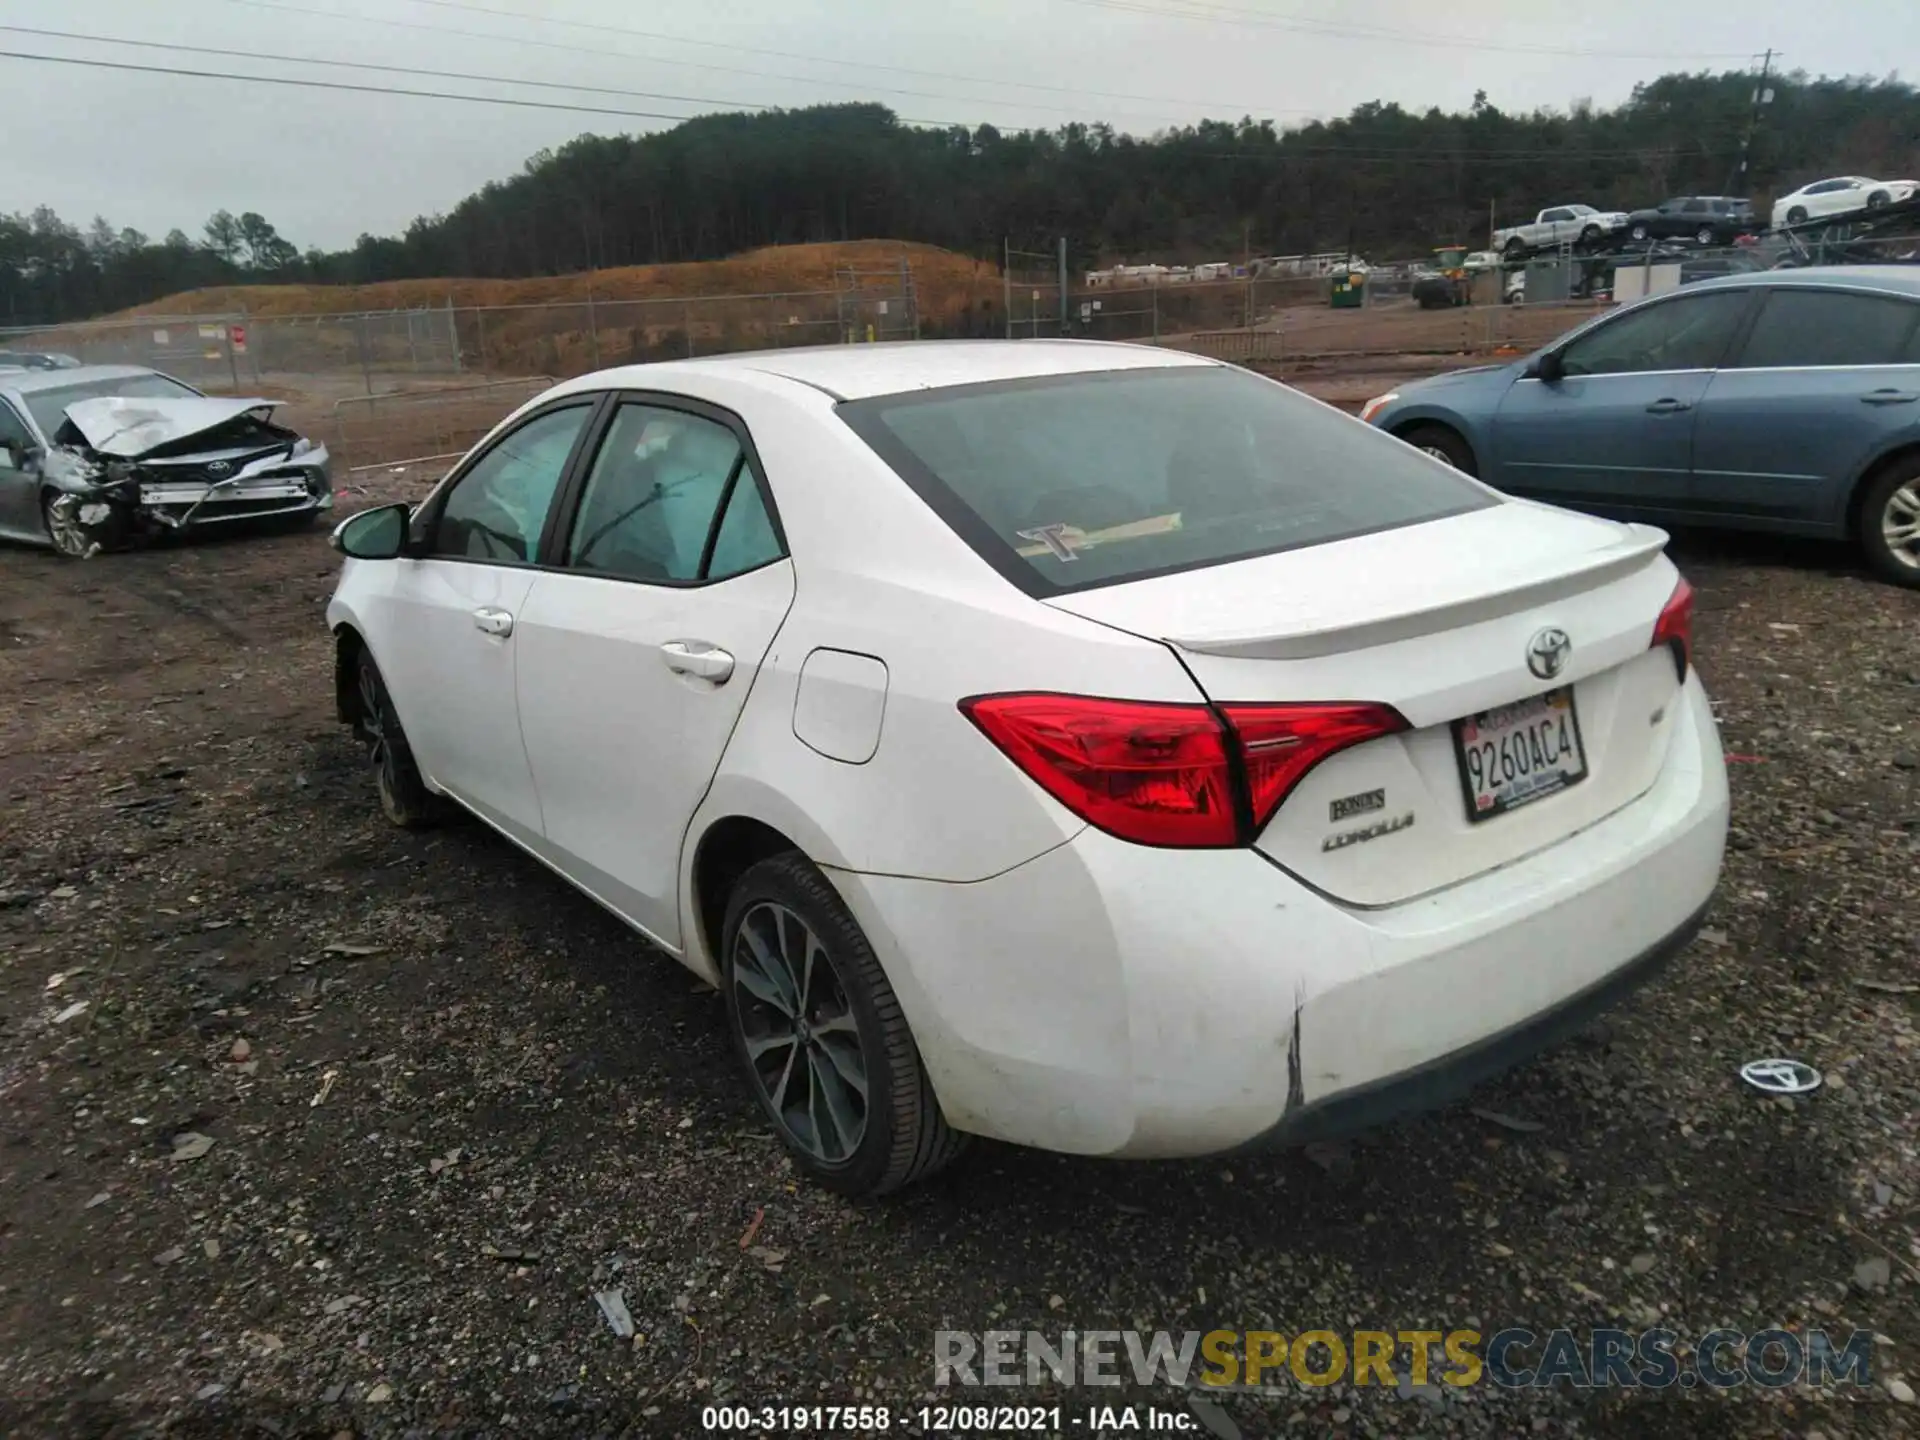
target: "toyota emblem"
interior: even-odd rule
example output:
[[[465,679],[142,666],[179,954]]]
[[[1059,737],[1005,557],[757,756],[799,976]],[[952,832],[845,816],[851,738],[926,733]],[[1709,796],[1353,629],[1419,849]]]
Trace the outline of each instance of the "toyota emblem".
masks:
[[[1773,1095],[1797,1095],[1809,1093],[1821,1086],[1823,1080],[1820,1072],[1804,1062],[1786,1058],[1768,1058],[1747,1063],[1740,1068],[1741,1078],[1757,1089]]]
[[[1564,669],[1571,650],[1571,641],[1566,632],[1556,627],[1549,627],[1536,633],[1528,643],[1526,651],[1527,667],[1533,675],[1544,680],[1550,680],[1558,676]]]
[[[232,473],[233,467],[231,463],[223,460],[215,460],[208,463],[205,467],[206,474],[213,479],[223,479]]]

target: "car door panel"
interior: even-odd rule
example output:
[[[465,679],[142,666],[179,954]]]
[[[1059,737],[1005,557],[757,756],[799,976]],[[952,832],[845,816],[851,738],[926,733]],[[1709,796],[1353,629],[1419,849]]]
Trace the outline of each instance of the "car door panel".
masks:
[[[590,575],[544,575],[517,628],[519,713],[545,815],[545,841],[554,862],[662,944],[676,950],[682,945],[677,888],[681,844],[796,591],[792,563],[783,560],[717,584],[692,588],[657,587]]]
[[[544,819],[544,844],[551,861],[667,949],[681,949],[678,873],[684,837],[794,597],[795,583],[745,431],[733,417],[671,397],[628,398],[610,414],[590,465],[575,484],[574,511],[515,628],[517,708]]]
[[[1569,504],[1642,509],[1684,508],[1687,492],[1695,408],[1705,393],[1712,372],[1691,372],[1571,377],[1553,384],[1527,378],[1516,383],[1503,400],[1496,420],[1499,487],[1515,493]]]
[[[1513,385],[1502,399],[1494,421],[1494,483],[1513,492],[1576,505],[1639,511],[1681,510],[1688,507],[1695,416],[1718,364],[1750,304],[1746,290],[1729,289],[1667,298],[1637,307],[1577,336],[1558,353],[1569,372],[1557,379],[1525,378]]]
[[[45,533],[39,510],[39,475],[34,469],[15,467],[7,445],[10,441],[20,448],[23,460],[25,447],[37,443],[25,422],[5,400],[0,400],[0,531],[15,536],[44,538]],[[29,467],[40,462],[28,461]]]
[[[1701,406],[1695,434],[1695,502],[1701,512],[1806,525],[1841,526],[1845,519],[1848,487],[1869,461],[1920,427],[1920,363],[1920,346],[1920,305],[1890,296],[1837,290],[1778,287],[1768,293],[1738,356],[1715,376]]]
[[[539,575],[533,570],[437,560],[402,559],[392,600],[389,632],[375,650],[418,766],[430,782],[522,842],[537,840],[541,832],[540,808],[518,723],[515,684],[518,625]],[[491,633],[482,624],[500,615],[511,617],[509,633]]]
[[[521,619],[542,576],[536,566],[562,484],[585,435],[598,397],[587,394],[534,413],[468,463],[422,511],[414,553],[386,564],[391,579],[368,605],[369,645],[388,685],[417,764],[430,782],[521,843],[535,845],[542,832],[541,809],[519,724],[515,676]]]

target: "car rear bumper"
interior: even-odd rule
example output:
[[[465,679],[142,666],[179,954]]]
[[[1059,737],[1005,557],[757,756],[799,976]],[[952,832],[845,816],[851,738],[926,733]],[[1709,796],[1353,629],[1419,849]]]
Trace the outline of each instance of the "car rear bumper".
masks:
[[[1137,1157],[1193,1155],[1315,1138],[1449,1100],[1463,1088],[1559,1039],[1683,948],[1718,883],[1729,805],[1719,739],[1699,681],[1693,677],[1656,784],[1624,808],[1533,855],[1413,902],[1373,910],[1341,906],[1250,851],[1151,851],[1092,830],[994,879],[963,885],[832,871],[892,979],[948,1119],[960,1129],[1065,1152]]]

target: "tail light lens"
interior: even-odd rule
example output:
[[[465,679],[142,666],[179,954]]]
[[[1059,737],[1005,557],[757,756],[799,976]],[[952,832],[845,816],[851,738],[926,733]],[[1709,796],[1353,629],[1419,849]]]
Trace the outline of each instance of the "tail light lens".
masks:
[[[1683,683],[1688,672],[1691,657],[1694,590],[1682,576],[1678,581],[1657,620],[1649,648],[1656,648],[1664,644],[1669,647],[1674,655],[1678,677]]]
[[[1254,832],[1264,827],[1287,795],[1310,769],[1333,754],[1356,744],[1407,728],[1407,722],[1391,707],[1375,704],[1340,703],[1267,705],[1235,704],[1221,707],[1238,740],[1244,764]]]
[[[1079,817],[1111,834],[1139,844],[1185,848],[1225,847],[1248,843],[1312,766],[1342,748],[1406,728],[1406,722],[1390,707],[1368,704],[1239,705],[1169,704],[1038,693],[969,698],[959,707],[1022,771]]]

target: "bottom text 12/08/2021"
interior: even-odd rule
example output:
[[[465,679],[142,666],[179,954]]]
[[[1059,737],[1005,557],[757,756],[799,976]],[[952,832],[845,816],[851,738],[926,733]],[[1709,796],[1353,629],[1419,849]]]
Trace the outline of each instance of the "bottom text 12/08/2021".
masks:
[[[749,1435],[777,1433],[835,1432],[858,1435],[884,1433],[894,1430],[937,1436],[1083,1433],[1092,1437],[1122,1434],[1198,1432],[1204,1427],[1189,1411],[1147,1406],[1099,1405],[1081,1407],[982,1405],[931,1405],[897,1411],[888,1406],[707,1406],[700,1411],[703,1431]]]

